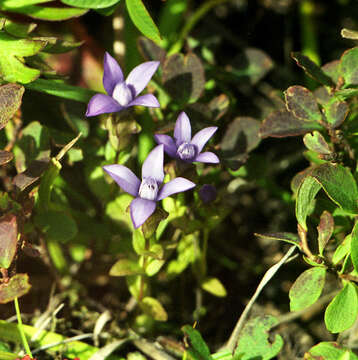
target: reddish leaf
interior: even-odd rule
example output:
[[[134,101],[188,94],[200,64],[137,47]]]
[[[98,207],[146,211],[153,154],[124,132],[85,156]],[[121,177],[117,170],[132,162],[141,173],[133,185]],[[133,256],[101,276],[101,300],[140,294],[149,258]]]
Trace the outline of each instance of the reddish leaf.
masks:
[[[297,117],[303,120],[310,121],[314,121],[318,122],[322,116],[315,98],[311,92],[307,89],[301,86],[290,86],[285,92],[285,97],[287,108],[290,111]]]
[[[204,68],[200,60],[195,54],[191,53],[184,57],[182,54],[175,54],[166,59],[163,68],[163,78],[164,86],[175,101],[179,103],[186,103],[190,101],[192,102],[198,99],[204,90],[205,80]]]
[[[325,210],[322,214],[320,218],[320,222],[317,228],[318,234],[319,253],[322,255],[324,249],[331,237],[333,233],[334,227],[334,219],[332,215],[327,211]]]
[[[30,290],[31,286],[28,281],[29,279],[27,274],[17,274],[11,278],[10,278],[9,282],[0,285],[0,303],[3,304],[7,303],[26,294]]]
[[[329,76],[335,83],[337,83],[340,75],[340,61],[338,60],[334,60],[322,66],[321,68],[325,74]]]
[[[229,100],[228,96],[224,94],[221,94],[210,101],[209,105],[209,109],[213,112],[212,117],[215,122],[216,121],[218,120],[226,114],[229,108],[230,103]]]
[[[15,215],[11,214],[7,214],[0,218],[0,267],[7,269],[11,264],[13,259],[16,252],[17,240],[18,231],[17,230],[17,220]]]
[[[9,162],[13,159],[13,154],[7,151],[1,151],[0,149],[0,166],[5,164]]]
[[[290,136],[296,136],[301,135],[314,130],[321,130],[322,128],[318,123],[314,122],[303,121],[296,117],[291,113],[285,110],[275,112],[271,113],[262,123],[260,129],[260,138],[272,137],[276,137],[278,138]]]
[[[0,87],[0,129],[6,126],[7,122],[12,118],[20,106],[22,98],[24,91],[24,87],[20,85],[16,84],[9,83]]]
[[[159,61],[163,63],[167,55],[165,50],[160,47],[154,42],[151,40],[143,36],[140,36],[137,41],[137,46],[141,54],[146,61]]]
[[[342,124],[346,118],[349,112],[349,108],[348,104],[344,101],[340,101],[337,99],[336,101],[332,102],[332,101],[324,105],[325,115],[326,121],[330,124],[332,128],[336,128],[342,125]]]
[[[13,180],[14,185],[21,191],[25,190],[28,187],[36,182],[45,171],[47,168],[49,163],[49,159],[42,159],[40,160],[34,160],[27,169],[23,172],[15,176]]]

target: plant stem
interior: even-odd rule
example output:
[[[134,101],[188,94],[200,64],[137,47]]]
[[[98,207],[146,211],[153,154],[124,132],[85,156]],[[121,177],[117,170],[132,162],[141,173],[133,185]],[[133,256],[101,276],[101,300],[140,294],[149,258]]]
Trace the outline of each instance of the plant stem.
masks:
[[[169,55],[176,53],[180,51],[183,45],[185,39],[194,27],[199,21],[203,17],[213,8],[224,3],[232,0],[211,0],[206,2],[200,6],[188,20],[180,33],[177,41],[173,45],[168,52],[168,56]]]
[[[250,311],[256,300],[263,289],[276,273],[283,264],[289,261],[289,258],[295,250],[297,246],[293,245],[287,252],[278,263],[269,268],[263,277],[256,290],[254,294],[246,306],[239,319],[226,345],[220,350],[228,350],[233,353],[237,345],[238,340],[241,332],[243,328]]]
[[[23,327],[19,305],[18,299],[19,298],[15,297],[14,301],[17,318],[18,324],[17,326],[19,331],[24,348],[27,354],[32,358],[32,354],[27,340],[24,332]]]

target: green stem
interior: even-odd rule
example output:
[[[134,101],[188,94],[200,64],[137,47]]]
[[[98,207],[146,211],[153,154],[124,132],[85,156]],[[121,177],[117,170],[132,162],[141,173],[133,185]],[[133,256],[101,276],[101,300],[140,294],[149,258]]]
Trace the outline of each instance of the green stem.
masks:
[[[190,17],[183,28],[179,35],[178,39],[171,48],[167,54],[170,55],[176,53],[180,51],[184,43],[184,41],[188,35],[194,27],[199,21],[202,18],[213,8],[224,3],[232,0],[210,0],[198,8]]]
[[[20,334],[23,345],[27,354],[32,358],[32,354],[28,343],[24,332],[23,327],[19,305],[18,299],[19,298],[15,297],[14,301],[17,318],[18,323],[18,327],[17,325]]]

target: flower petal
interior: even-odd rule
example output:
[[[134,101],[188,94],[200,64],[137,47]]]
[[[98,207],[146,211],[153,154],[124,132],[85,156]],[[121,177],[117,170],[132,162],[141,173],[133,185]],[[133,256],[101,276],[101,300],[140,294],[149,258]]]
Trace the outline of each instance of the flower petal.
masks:
[[[216,164],[221,162],[220,161],[216,154],[215,154],[211,152],[203,152],[205,153],[201,153],[198,155],[196,157],[193,161],[196,162],[208,163],[212,163]]]
[[[154,95],[150,94],[147,94],[136,98],[130,102],[127,106],[129,107],[130,106],[139,105],[149,107],[160,107],[160,105],[157,99]]]
[[[134,86],[136,97],[146,86],[160,65],[160,61],[148,61],[150,62],[145,62],[139,65],[132,70],[129,74],[126,80],[126,84]]]
[[[130,207],[130,213],[132,221],[134,228],[137,228],[141,226],[153,213],[156,207],[156,203],[155,201],[143,199],[138,197],[131,202]]]
[[[174,158],[178,157],[176,155],[176,153],[177,149],[174,141],[170,136],[162,134],[155,134],[154,137],[155,141],[159,144],[163,144],[164,146],[164,151],[170,156]]]
[[[142,178],[152,178],[156,180],[159,184],[159,185],[163,182],[164,178],[163,164],[164,160],[164,145],[161,144],[157,146],[149,153],[142,166]]]
[[[137,176],[128,168],[122,165],[116,164],[112,165],[107,165],[102,167],[114,180],[124,191],[134,196],[138,195],[139,188],[141,183]]]
[[[163,185],[163,186],[160,190],[158,196],[157,201],[161,200],[173,194],[186,191],[196,186],[196,184],[186,179],[181,177],[178,177],[174,179]]]
[[[104,65],[103,84],[105,89],[108,94],[108,95],[113,96],[112,95],[115,85],[124,81],[124,77],[121,68],[115,59],[107,52],[106,51],[104,58]]]
[[[194,137],[192,138],[191,143],[197,146],[198,150],[198,153],[200,153],[205,145],[208,141],[214,134],[218,128],[216,127],[209,127],[203,129],[197,133],[196,133]]]
[[[176,143],[177,146],[184,142],[190,142],[191,138],[191,126],[190,121],[188,117],[185,112],[181,112],[178,117],[175,126],[174,132],[174,136]]]
[[[94,116],[101,114],[117,112],[122,110],[125,108],[120,105],[111,97],[107,95],[103,94],[95,94],[90,100],[87,107],[86,115],[87,117]]]

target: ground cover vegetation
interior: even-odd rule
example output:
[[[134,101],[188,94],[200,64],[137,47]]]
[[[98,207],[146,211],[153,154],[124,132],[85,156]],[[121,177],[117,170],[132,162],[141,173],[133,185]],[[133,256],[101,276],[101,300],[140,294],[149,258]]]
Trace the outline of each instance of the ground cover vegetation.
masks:
[[[153,360],[266,360],[271,359],[358,360],[358,187],[357,183],[358,91],[358,4],[356,0],[315,1],[311,0],[170,0],[154,2],[138,0],[1,0],[0,13],[0,359]]]

